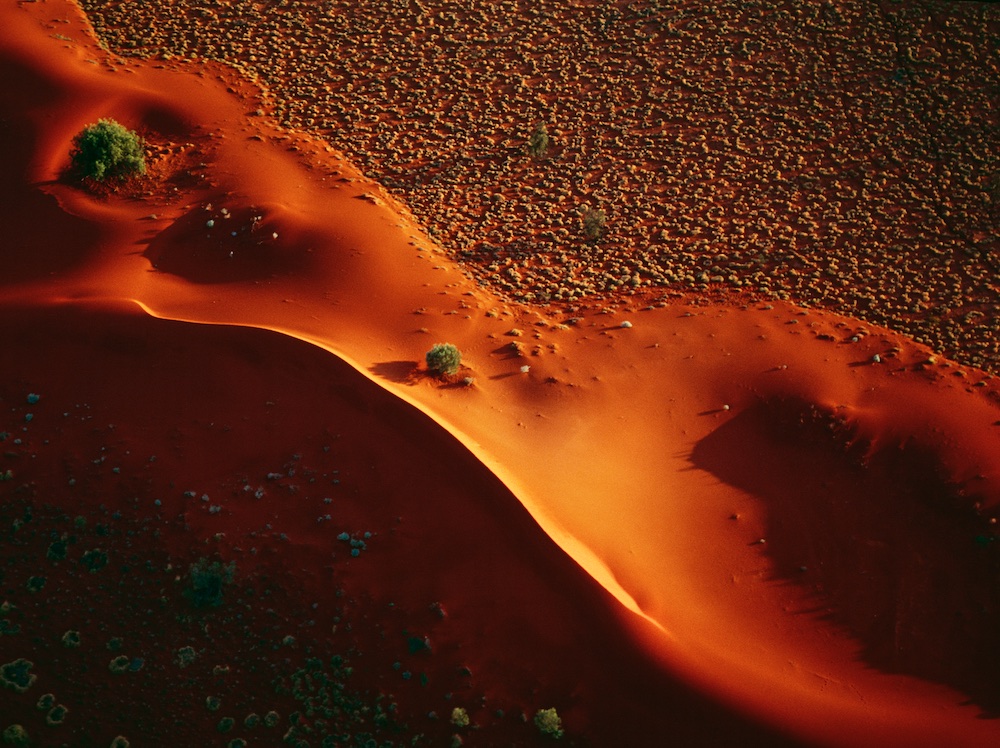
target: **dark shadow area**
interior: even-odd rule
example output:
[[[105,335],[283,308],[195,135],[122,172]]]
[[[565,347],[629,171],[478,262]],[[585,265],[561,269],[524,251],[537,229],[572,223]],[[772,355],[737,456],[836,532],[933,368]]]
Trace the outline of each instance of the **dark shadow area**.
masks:
[[[193,282],[207,284],[249,281],[303,270],[308,254],[276,237],[277,229],[270,225],[264,212],[249,206],[230,210],[194,208],[155,236],[143,254],[158,271],[174,274]]]
[[[396,383],[407,384],[413,384],[417,380],[419,363],[416,361],[399,360],[399,361],[380,362],[369,368],[370,372],[379,377]]]
[[[3,252],[0,261],[0,286],[43,278],[70,270],[82,264],[97,241],[98,233],[92,225],[65,212],[53,196],[43,193],[37,184],[31,184],[28,169],[38,147],[34,126],[22,113],[41,105],[57,94],[55,84],[34,70],[13,59],[0,57],[0,79],[19,82],[9,93],[0,99],[0,188],[3,222],[0,228],[3,238]]]
[[[488,693],[490,711],[502,706],[512,717],[477,724],[482,745],[542,745],[545,741],[517,716],[572,693],[573,710],[567,710],[567,745],[791,748],[801,744],[710,699],[658,664],[623,626],[620,605],[549,538],[505,485],[445,429],[327,352],[284,335],[252,328],[187,324],[66,306],[42,309],[5,309],[0,325],[8,358],[0,402],[24,402],[25,391],[38,391],[39,424],[71,403],[86,403],[85,417],[63,418],[32,464],[18,464],[18,482],[30,482],[40,504],[64,493],[66,464],[79,479],[75,491],[99,497],[111,531],[105,541],[123,549],[101,578],[85,574],[68,580],[73,607],[97,601],[92,620],[121,628],[137,651],[176,650],[194,640],[186,616],[177,615],[178,591],[168,600],[143,563],[169,544],[190,549],[204,521],[226,530],[229,545],[267,518],[274,532],[252,532],[258,557],[238,556],[237,583],[258,585],[262,573],[280,581],[273,597],[228,600],[240,616],[212,618],[213,661],[251,663],[267,682],[299,661],[245,633],[258,620],[309,636],[309,655],[329,660],[332,653],[349,651],[358,690],[375,692],[397,660],[417,671],[432,662],[430,682],[405,690],[400,712],[416,719],[448,702],[451,693]],[[245,679],[223,682],[208,668],[149,667],[126,693],[88,686],[100,675],[50,645],[66,627],[45,596],[20,591],[17,614],[31,615],[35,640],[17,640],[42,672],[68,673],[60,696],[90,715],[118,714],[125,704],[147,745],[198,745],[199,722],[173,719],[183,708],[163,709],[163,693],[208,689],[244,714],[251,708]],[[211,492],[243,472],[251,454],[260,474],[287,461],[293,444],[294,457],[260,497],[237,496],[212,520],[173,483],[179,475]],[[319,500],[321,484],[336,500],[316,505],[333,516],[330,537],[340,528],[371,528],[376,533],[361,558],[317,542],[315,512],[303,509]],[[116,474],[76,451],[93,441],[96,423],[114,423]],[[155,527],[134,544],[123,528],[145,525],[155,497],[163,497]],[[453,726],[426,720],[431,745],[445,745]],[[0,543],[2,566],[9,575],[23,543]],[[86,720],[61,727],[68,744],[82,746]],[[434,650],[399,652],[414,635],[429,634]],[[20,699],[21,713],[34,708],[37,692]],[[51,543],[47,528],[39,531],[39,556]],[[309,476],[318,478],[316,489],[293,490]],[[69,522],[76,506],[52,507]],[[508,657],[493,660],[479,653],[485,646]],[[35,520],[17,536],[31,537],[39,523]],[[575,738],[576,724],[587,730],[587,741]],[[51,367],[54,348],[64,368]],[[196,378],[191,377],[191,361],[200,362]],[[151,605],[161,621],[150,626]],[[19,568],[18,582],[34,570]]]
[[[965,496],[943,475],[935,454],[903,444],[885,445],[871,453],[845,420],[803,401],[762,401],[724,423],[696,446],[690,458],[694,465],[765,502],[769,519],[763,549],[774,561],[777,580],[803,585],[833,610],[829,619],[849,629],[862,645],[864,661],[884,672],[905,674],[943,683],[968,694],[988,718],[1000,716],[1000,645],[1000,611],[998,545],[988,523],[973,510],[975,497]]]
[[[492,350],[491,353],[495,355],[501,356],[506,360],[525,357],[522,351],[525,344],[518,340],[514,340]]]

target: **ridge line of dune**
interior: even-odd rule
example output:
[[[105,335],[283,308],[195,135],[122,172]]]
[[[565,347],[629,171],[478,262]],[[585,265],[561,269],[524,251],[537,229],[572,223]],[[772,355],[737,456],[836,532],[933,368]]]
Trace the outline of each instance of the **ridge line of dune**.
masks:
[[[294,330],[272,325],[249,324],[237,322],[215,322],[160,314],[148,304],[136,298],[122,298],[121,300],[134,304],[151,317],[186,323],[241,327],[266,330],[296,339],[326,351],[348,365],[357,373],[373,384],[388,392],[402,402],[422,413],[464,446],[477,461],[500,481],[522,505],[542,530],[560,548],[628,610],[644,619],[668,637],[669,633],[662,623],[643,611],[635,599],[622,585],[608,566],[593,550],[567,530],[530,498],[530,493],[477,442],[454,425],[443,414],[435,412],[419,400],[409,396],[400,388],[376,378],[344,351],[322,340]]]

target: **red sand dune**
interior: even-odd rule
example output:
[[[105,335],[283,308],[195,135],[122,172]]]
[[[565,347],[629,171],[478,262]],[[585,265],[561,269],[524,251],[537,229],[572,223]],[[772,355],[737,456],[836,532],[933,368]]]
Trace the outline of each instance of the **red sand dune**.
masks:
[[[323,423],[347,422],[358,445],[346,460],[361,494],[386,503],[342,510],[389,533],[394,515],[403,518],[384,557],[389,579],[348,559],[345,588],[416,611],[439,599],[452,614],[445,640],[468,661],[488,704],[558,705],[570,739],[595,744],[766,745],[789,741],[825,745],[987,746],[999,740],[996,626],[998,615],[995,532],[1000,476],[998,387],[983,373],[928,359],[927,349],[886,331],[781,303],[748,309],[697,304],[583,313],[570,324],[556,312],[505,305],[470,281],[407,218],[406,211],[322,143],[274,129],[265,119],[246,116],[254,93],[219,68],[184,73],[111,59],[95,46],[76,7],[51,1],[0,10],[0,68],[12,89],[0,104],[6,142],[2,197],[6,207],[3,291],[5,406],[18,415],[24,388],[60,402],[90,402],[124,431],[117,448],[139,455],[176,446],[150,486],[212,484],[233,493],[234,475],[266,473],[259,456],[295,452],[304,435],[316,461]],[[154,152],[150,185],[122,195],[94,196],[61,179],[73,134],[100,116],[141,130]],[[182,525],[162,543],[176,555],[225,528],[218,552],[231,558],[263,519],[256,507],[232,501],[218,517],[185,505],[176,493],[162,509]],[[291,529],[265,558],[319,593],[327,579],[313,564],[337,545],[315,520],[267,503]],[[32,494],[77,513],[117,480],[106,475],[80,498],[60,489],[62,478],[17,465],[7,500]],[[58,407],[27,432],[78,453],[49,459],[82,467],[108,436],[57,427]],[[443,339],[460,346],[473,386],[443,385],[417,372],[425,350]],[[485,745],[527,741],[529,733],[480,711]],[[15,637],[0,639],[5,661],[16,656]],[[211,433],[217,423],[236,424],[231,435]],[[142,476],[138,462],[120,474]]]

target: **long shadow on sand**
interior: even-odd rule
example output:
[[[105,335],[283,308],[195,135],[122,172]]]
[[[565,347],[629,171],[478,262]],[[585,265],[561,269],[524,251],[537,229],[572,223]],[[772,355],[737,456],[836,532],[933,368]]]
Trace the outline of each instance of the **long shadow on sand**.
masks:
[[[830,612],[831,621],[846,627],[862,643],[865,662],[885,672],[906,674],[944,683],[969,695],[988,717],[1000,716],[1000,683],[998,679],[1000,608],[997,580],[1000,554],[984,521],[973,510],[974,497],[961,495],[942,473],[935,455],[906,445],[893,444],[874,450],[857,438],[847,421],[808,403],[782,400],[760,402],[735,416],[696,445],[690,458],[694,465],[763,501],[768,514],[765,550],[775,563],[775,577],[806,586]]]

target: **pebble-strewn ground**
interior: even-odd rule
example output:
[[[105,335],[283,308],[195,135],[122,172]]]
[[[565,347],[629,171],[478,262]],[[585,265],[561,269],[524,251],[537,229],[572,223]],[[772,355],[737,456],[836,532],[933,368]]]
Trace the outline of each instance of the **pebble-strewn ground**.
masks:
[[[969,364],[1000,370],[997,323],[1000,306],[1000,188],[998,88],[1000,77],[1000,7],[977,2],[768,0],[589,2],[395,0],[303,2],[292,0],[81,0],[103,41],[122,54],[220,59],[234,64],[266,85],[279,121],[321,134],[407,203],[438,240],[476,276],[516,300],[540,302],[600,299],[624,290],[667,289],[789,298],[893,327]],[[605,234],[593,243],[584,234],[582,216],[587,207],[607,212]],[[543,158],[528,156],[526,142],[541,121],[552,139]]]

